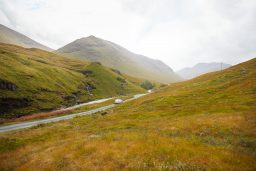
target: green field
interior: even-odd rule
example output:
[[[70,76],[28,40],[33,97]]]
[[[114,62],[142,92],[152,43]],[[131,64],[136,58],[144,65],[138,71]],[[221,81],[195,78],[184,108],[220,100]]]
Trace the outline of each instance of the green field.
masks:
[[[256,58],[249,61],[225,70],[207,74],[185,82],[173,84],[136,100],[126,103],[108,111],[106,115],[97,114],[90,116],[80,117],[67,121],[51,124],[42,125],[29,129],[0,134],[0,165],[2,170],[256,170],[256,74]]]
[[[145,90],[141,88],[139,82],[135,83],[131,77],[127,77],[119,73],[115,70],[110,69],[103,66],[99,63],[92,63],[60,56],[53,53],[37,49],[27,49],[14,45],[0,44],[0,112],[0,118],[14,118],[37,112],[50,111],[61,107],[74,105],[74,104],[91,100],[115,96],[134,94],[144,92]],[[138,81],[142,82],[143,80]]]

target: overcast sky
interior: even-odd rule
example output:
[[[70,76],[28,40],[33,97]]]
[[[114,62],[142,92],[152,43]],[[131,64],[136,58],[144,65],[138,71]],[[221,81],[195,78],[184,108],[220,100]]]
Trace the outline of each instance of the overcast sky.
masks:
[[[256,56],[256,0],[0,0],[0,23],[26,35],[35,40],[52,48],[56,49],[79,38],[93,35],[116,43],[136,53],[142,54],[149,57],[162,60],[175,70],[194,65],[199,62],[223,62],[234,64],[244,61]]]

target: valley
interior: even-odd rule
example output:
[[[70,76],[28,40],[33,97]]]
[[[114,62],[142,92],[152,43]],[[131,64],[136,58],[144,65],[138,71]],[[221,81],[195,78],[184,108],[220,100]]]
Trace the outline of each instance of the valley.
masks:
[[[255,170],[256,118],[255,113],[256,91],[256,58],[224,70],[211,73],[183,82],[173,84],[138,99],[125,103],[107,111],[106,115],[97,114],[74,118],[70,120],[46,124],[23,130],[5,133],[1,133],[0,146],[1,151],[0,158],[0,167],[9,169],[30,170],[38,169],[42,170],[53,169],[72,169],[81,170],[92,168],[111,170],[206,170]],[[38,164],[44,161],[43,165]]]
[[[254,27],[256,3],[237,1],[195,1],[137,1],[60,1],[14,1],[2,0],[0,4],[0,171],[78,170],[100,171],[104,170],[151,171],[200,171],[213,170],[256,171],[256,68]]]
[[[105,115],[103,114],[107,112],[102,112],[105,110],[110,109],[116,106],[111,99],[112,98],[106,98],[108,99],[103,99],[89,102],[84,104],[74,106],[64,109],[56,111],[49,113],[49,115],[46,115],[35,114],[34,117],[32,116],[22,118],[23,122],[25,119],[29,120],[33,119],[34,121],[30,122],[25,122],[10,124],[2,126],[0,126],[0,133],[2,132],[6,132],[21,129],[33,127],[43,124],[51,123],[53,122],[57,122],[74,118],[74,117],[78,117],[87,115],[91,115],[102,111],[101,115]],[[135,95],[131,98],[129,98],[122,103],[124,103],[129,101],[134,100],[145,95],[146,94],[139,94]],[[52,116],[54,116],[55,113],[60,114],[65,114],[65,116],[60,116],[48,118],[47,117]],[[43,118],[45,117],[48,119],[45,119],[35,120],[36,119],[38,115],[42,117],[39,118]],[[111,102],[104,103],[102,103],[106,101],[110,101]],[[80,106],[90,106],[85,108]],[[84,112],[77,113],[77,111],[82,111]],[[93,105],[95,104],[100,104],[98,105]],[[75,109],[77,110],[72,110]]]
[[[0,63],[1,67],[0,74],[0,80],[1,84],[0,93],[0,115],[2,120],[10,118],[19,117],[38,112],[49,111],[66,106],[71,106],[80,103],[102,98],[107,98],[118,95],[126,95],[146,92],[147,91],[139,86],[144,81],[142,80],[129,77],[116,70],[102,66],[100,63],[93,63],[65,57],[49,52],[38,49],[26,49],[18,46],[5,44],[0,44]]]

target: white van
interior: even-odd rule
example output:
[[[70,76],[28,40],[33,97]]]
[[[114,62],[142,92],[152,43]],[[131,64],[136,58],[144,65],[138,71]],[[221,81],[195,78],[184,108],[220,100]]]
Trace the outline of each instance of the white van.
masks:
[[[121,99],[115,99],[115,100],[114,104],[119,104],[123,103],[123,100]]]

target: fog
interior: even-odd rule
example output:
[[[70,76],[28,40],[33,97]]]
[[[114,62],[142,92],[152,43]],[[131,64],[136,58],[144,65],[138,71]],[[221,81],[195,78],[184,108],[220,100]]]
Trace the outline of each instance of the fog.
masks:
[[[247,60],[256,56],[256,36],[255,32],[256,28],[256,0],[230,0],[226,1],[220,0],[147,0],[110,0],[106,1],[98,0],[74,0],[70,1],[66,0],[59,1],[55,0],[0,0],[0,22],[8,27],[24,34],[35,40],[52,48],[56,49],[79,38],[93,35],[117,43],[133,52],[145,55],[149,57],[161,60],[166,63],[175,70],[190,66],[200,62],[223,62],[231,64],[235,64]]]

